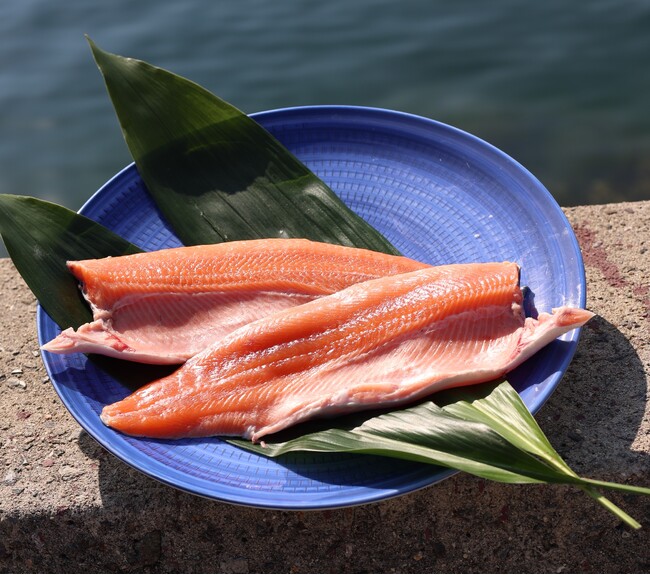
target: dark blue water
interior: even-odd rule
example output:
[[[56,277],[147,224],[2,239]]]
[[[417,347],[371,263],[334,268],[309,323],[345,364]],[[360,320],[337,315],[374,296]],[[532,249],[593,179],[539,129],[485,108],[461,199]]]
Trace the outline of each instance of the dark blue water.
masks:
[[[562,205],[650,199],[650,33],[650,3],[608,0],[583,3],[578,7],[556,0],[539,3],[499,0],[493,2],[384,0],[335,2],[259,0],[162,2],[150,0],[101,2],[38,0],[0,2],[0,192],[32,195],[49,199],[76,209],[105,181],[130,161],[119,127],[83,36],[86,32],[105,50],[146,60],[193,79],[246,112],[296,105],[323,104],[353,104],[391,108],[437,119],[474,133],[506,151],[540,178]]]

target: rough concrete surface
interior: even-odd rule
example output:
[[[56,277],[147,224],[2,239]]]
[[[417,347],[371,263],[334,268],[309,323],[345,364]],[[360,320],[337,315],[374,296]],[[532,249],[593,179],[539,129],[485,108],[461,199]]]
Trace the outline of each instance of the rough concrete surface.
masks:
[[[194,497],[161,484],[133,470],[98,446],[67,413],[47,379],[36,343],[35,301],[7,258],[0,265],[0,572],[601,572],[648,572],[650,568],[650,498],[609,492],[610,497],[645,525],[641,531],[630,530],[577,489],[559,486],[511,486],[487,482],[462,474],[409,495],[361,507],[315,512],[283,512],[244,508]],[[581,475],[650,487],[650,422],[648,385],[650,376],[650,202],[566,208],[584,254],[588,284],[588,307],[599,315],[585,328],[574,360],[556,392],[538,414],[538,420],[554,446]]]

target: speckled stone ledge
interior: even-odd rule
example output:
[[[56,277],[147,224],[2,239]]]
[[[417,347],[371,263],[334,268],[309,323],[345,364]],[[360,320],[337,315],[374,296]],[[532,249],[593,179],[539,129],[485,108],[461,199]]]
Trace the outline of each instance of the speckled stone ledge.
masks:
[[[650,498],[609,493],[613,499],[644,524],[643,531],[630,531],[579,491],[566,487],[497,485],[462,474],[415,493],[379,503],[349,509],[303,513],[248,509],[201,499],[167,487],[129,468],[97,445],[74,421],[51,388],[38,351],[35,323],[36,302],[7,258],[0,261],[0,572],[623,572],[650,571]],[[538,414],[538,420],[556,448],[577,471],[587,476],[650,486],[650,201],[565,209],[583,250],[588,282],[588,307],[599,316],[585,328],[574,360],[556,392]]]

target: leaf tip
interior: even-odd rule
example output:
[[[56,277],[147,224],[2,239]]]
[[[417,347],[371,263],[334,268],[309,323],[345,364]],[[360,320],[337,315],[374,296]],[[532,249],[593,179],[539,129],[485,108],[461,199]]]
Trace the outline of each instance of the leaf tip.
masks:
[[[105,68],[114,60],[119,57],[100,48],[92,39],[88,34],[83,34],[91,50],[92,55],[95,62],[102,72],[103,74]]]
[[[88,34],[83,34],[91,50],[91,52],[96,63],[99,64],[98,60],[105,52],[99,48],[91,38]]]
[[[97,45],[95,43],[87,33],[84,33],[84,37],[86,40],[90,48],[93,53],[98,49]]]

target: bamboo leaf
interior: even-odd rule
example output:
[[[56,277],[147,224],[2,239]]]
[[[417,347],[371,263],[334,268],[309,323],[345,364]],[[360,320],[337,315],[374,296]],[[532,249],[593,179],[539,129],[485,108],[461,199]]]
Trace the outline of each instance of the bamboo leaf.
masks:
[[[271,438],[257,445],[241,440],[232,440],[236,445],[269,457],[276,457],[294,451],[366,453],[434,464],[464,471],[483,478],[506,483],[557,483],[577,486],[628,525],[636,529],[641,528],[639,523],[595,489],[601,487],[650,496],[650,489],[583,478],[574,473],[554,449],[516,392],[507,381],[446,391],[436,395],[434,399],[407,409],[369,416],[360,423],[358,418],[336,422],[334,427],[299,436],[285,441],[276,442]]]
[[[15,266],[44,309],[56,323],[63,327],[77,327],[93,318],[82,297],[76,279],[67,271],[66,260],[86,259],[135,253],[141,250],[111,231],[91,220],[61,206],[31,197],[4,194],[0,194],[0,233]]]
[[[299,237],[393,253],[398,253],[383,236],[350,210],[328,187],[260,125],[237,109],[191,81],[144,62],[107,53],[89,41],[94,57],[103,76],[123,131],[124,137],[147,188],[183,243],[187,245],[215,243],[223,241],[269,237]]]
[[[271,437],[258,445],[242,440],[231,440],[237,445],[269,457],[275,457],[294,451],[365,453],[418,461],[460,470],[491,480],[509,483],[581,483],[578,478],[570,478],[509,443],[487,425],[480,422],[462,419],[448,413],[431,401],[410,408],[371,416],[359,423],[359,417],[343,419],[332,422],[332,428],[310,433],[276,443]]]
[[[565,473],[573,473],[552,446],[528,409],[512,386],[497,382],[491,383],[492,390],[487,397],[478,397],[467,388],[456,388],[440,394],[438,400],[443,406],[444,411],[457,417],[469,421],[480,421],[499,433],[503,438],[519,448],[538,457],[550,465],[555,467]]]

